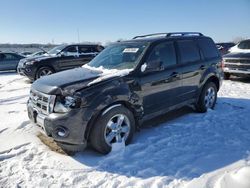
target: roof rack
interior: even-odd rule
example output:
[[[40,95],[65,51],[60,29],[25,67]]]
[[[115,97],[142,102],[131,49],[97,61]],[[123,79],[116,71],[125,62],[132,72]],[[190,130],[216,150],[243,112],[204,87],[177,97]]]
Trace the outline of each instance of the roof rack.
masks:
[[[133,39],[143,38],[148,37],[158,36],[162,35],[166,37],[170,37],[183,36],[204,36],[202,33],[198,32],[172,32],[170,33],[158,33],[143,35],[134,37]]]

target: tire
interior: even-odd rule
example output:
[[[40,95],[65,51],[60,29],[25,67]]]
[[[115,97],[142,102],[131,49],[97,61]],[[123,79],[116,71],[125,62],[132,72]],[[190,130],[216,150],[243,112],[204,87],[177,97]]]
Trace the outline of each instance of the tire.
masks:
[[[217,99],[217,89],[216,85],[212,82],[209,82],[205,84],[199,97],[197,104],[195,106],[197,111],[203,113],[207,111],[209,109],[213,109],[216,103]]]
[[[36,74],[35,79],[38,79],[44,76],[46,76],[54,73],[55,72],[52,68],[48,67],[42,67],[40,68],[39,68]]]
[[[97,151],[103,154],[107,154],[111,151],[112,145],[113,143],[122,141],[123,138],[124,140],[126,145],[130,143],[132,139],[133,135],[135,131],[135,122],[133,114],[126,108],[122,106],[118,106],[111,109],[107,112],[101,115],[97,120],[94,125],[90,134],[90,142],[93,148]],[[120,124],[119,122],[120,119]],[[116,125],[119,124],[118,126]]]
[[[224,73],[224,78],[225,80],[229,80],[231,75],[229,74],[231,73]]]

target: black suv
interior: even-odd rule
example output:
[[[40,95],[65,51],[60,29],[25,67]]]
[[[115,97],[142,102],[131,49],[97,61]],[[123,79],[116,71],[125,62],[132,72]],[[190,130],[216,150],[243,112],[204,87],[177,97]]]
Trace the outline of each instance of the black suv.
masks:
[[[84,148],[88,142],[98,151],[105,154],[110,152],[113,143],[124,141],[127,145],[131,140],[135,131],[139,128],[143,121],[147,120],[175,109],[188,105],[193,104],[199,112],[206,112],[208,108],[213,108],[217,99],[217,92],[220,87],[223,75],[222,68],[222,59],[216,46],[211,38],[204,36],[200,33],[163,33],[135,37],[133,40],[118,42],[109,46],[90,62],[82,67],[58,73],[39,79],[32,84],[30,95],[27,105],[29,118],[43,129],[48,136],[52,136],[54,140],[66,150],[78,150]]]
[[[29,57],[24,59],[19,62],[17,69],[18,73],[21,75],[27,76],[29,79],[33,81],[41,77],[49,75],[56,72],[82,66],[90,61],[100,52],[104,49],[102,46],[94,44],[75,44],[73,45],[61,45],[56,47],[52,49],[47,53],[41,56],[35,57]]]

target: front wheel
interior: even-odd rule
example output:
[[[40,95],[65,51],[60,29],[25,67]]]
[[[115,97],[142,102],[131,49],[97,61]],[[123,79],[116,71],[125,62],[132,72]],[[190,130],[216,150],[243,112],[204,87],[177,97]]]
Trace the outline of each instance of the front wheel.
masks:
[[[118,106],[111,109],[107,112],[101,115],[97,120],[92,129],[90,136],[90,140],[91,144],[94,148],[96,150],[101,153],[106,154],[110,152],[112,147],[112,144],[121,142],[125,142],[126,145],[129,144],[132,139],[133,135],[135,131],[135,121],[132,113],[126,108],[122,106]]]
[[[199,112],[205,112],[209,109],[213,109],[216,103],[217,99],[217,89],[216,85],[212,82],[208,82],[204,87],[201,93],[198,101],[196,105],[196,110]]]
[[[50,75],[54,73],[54,70],[52,68],[48,67],[42,67],[40,68],[39,68],[36,74],[36,79],[38,79],[45,76]]]

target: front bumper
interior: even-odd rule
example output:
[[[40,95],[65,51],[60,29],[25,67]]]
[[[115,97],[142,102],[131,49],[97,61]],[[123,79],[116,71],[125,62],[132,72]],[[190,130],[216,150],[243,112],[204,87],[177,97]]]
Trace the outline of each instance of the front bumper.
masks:
[[[224,71],[224,73],[236,74],[249,75],[250,75],[250,69],[242,69],[238,68],[240,69],[234,68],[229,68],[225,67],[223,71]]]
[[[48,115],[46,115],[41,112],[37,109],[35,107],[32,102],[32,101],[29,100],[27,104],[28,115],[30,120],[41,128],[44,133],[48,136],[53,138],[54,140],[63,144],[72,145],[72,147],[78,145],[81,150],[85,148],[87,144],[87,142],[85,138],[85,133],[87,126],[88,122],[87,120],[85,121],[82,115],[86,109],[82,108],[78,109],[74,109],[70,111],[67,113],[62,114],[56,113],[52,113]]]
[[[19,75],[20,73],[20,75],[28,77],[30,80],[34,81],[35,77],[36,70],[32,70],[34,69],[31,67],[17,67],[17,71]]]

